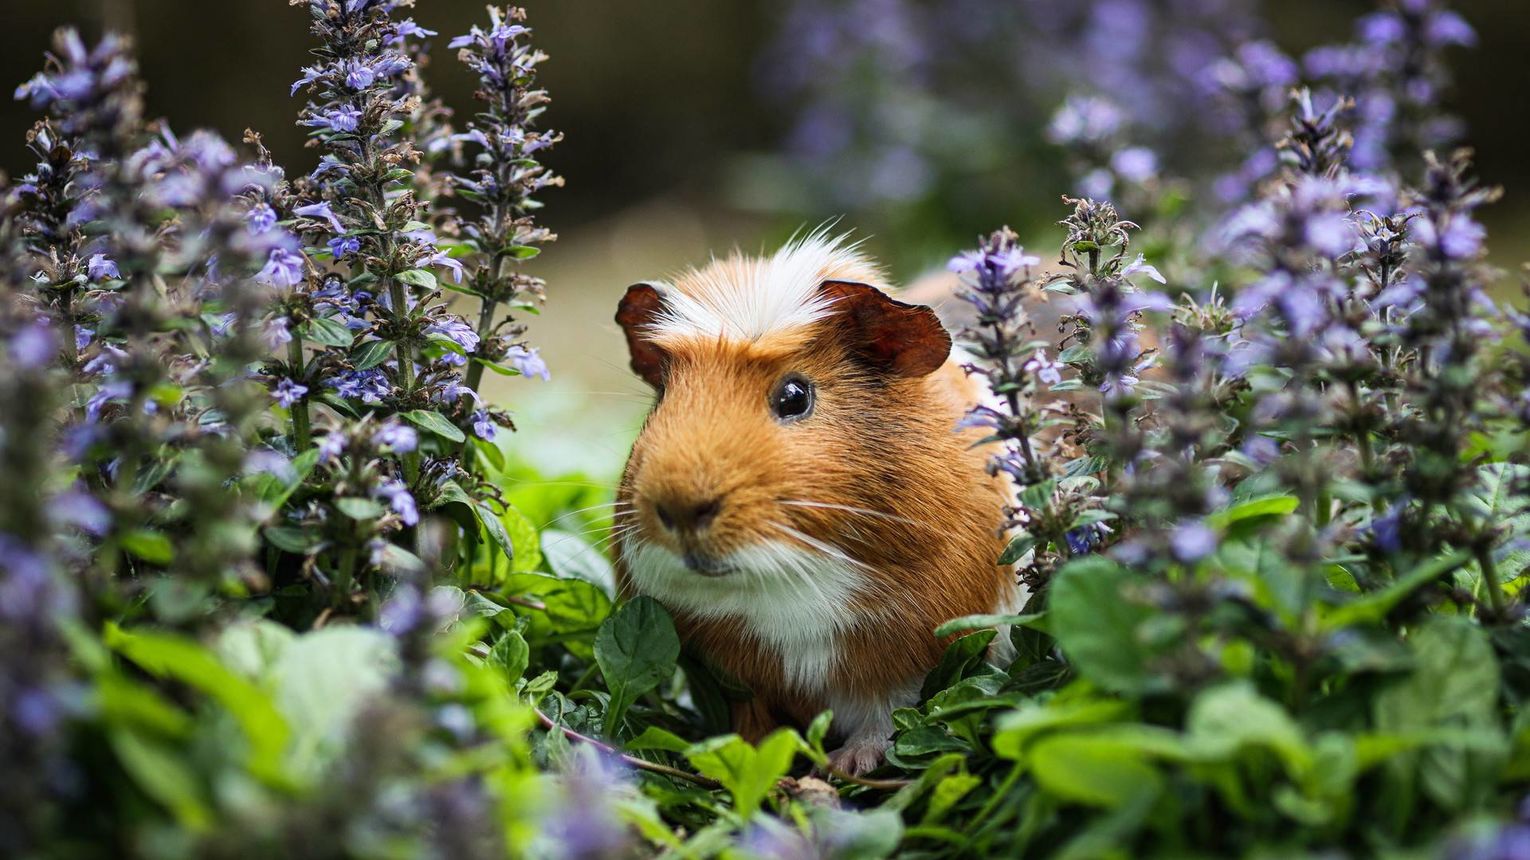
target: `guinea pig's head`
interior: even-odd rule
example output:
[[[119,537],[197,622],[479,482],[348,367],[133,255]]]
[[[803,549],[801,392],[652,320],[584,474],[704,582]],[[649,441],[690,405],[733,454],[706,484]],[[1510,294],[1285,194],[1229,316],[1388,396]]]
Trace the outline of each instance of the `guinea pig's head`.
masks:
[[[931,403],[925,378],[947,363],[951,339],[931,308],[897,302],[876,286],[881,276],[862,256],[831,241],[808,239],[766,258],[732,257],[681,277],[674,284],[642,283],[628,288],[615,317],[626,335],[633,369],[658,396],[634,446],[623,481],[616,519],[618,556],[639,591],[701,604],[714,599],[738,600],[765,591],[821,593],[837,584],[849,587],[863,565],[859,548],[903,519],[893,511],[922,494],[909,490],[932,433],[950,437],[957,406]]]

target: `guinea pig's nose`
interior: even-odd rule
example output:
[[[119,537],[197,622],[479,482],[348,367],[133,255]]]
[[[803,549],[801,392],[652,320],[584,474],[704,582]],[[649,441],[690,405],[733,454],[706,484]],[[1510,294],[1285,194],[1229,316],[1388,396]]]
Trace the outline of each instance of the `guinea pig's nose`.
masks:
[[[721,501],[718,497],[699,502],[675,500],[655,501],[655,507],[658,518],[665,527],[673,531],[688,531],[697,532],[705,529],[715,520],[721,508]]]

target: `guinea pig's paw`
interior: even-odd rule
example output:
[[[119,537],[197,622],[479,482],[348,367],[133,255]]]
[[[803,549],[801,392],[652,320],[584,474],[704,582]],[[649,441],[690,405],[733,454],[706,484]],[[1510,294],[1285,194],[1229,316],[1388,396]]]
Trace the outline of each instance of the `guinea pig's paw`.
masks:
[[[886,738],[866,737],[856,738],[852,737],[840,748],[829,754],[830,769],[854,776],[861,776],[873,770],[884,761],[886,750],[891,746],[891,740]]]

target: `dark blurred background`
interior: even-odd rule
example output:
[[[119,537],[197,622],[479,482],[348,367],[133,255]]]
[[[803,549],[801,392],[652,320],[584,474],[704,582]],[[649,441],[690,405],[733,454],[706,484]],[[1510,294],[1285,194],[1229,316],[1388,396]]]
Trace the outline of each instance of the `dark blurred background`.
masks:
[[[625,356],[608,318],[621,289],[634,280],[671,271],[736,245],[753,251],[803,225],[843,215],[842,226],[874,234],[869,247],[894,261],[895,277],[912,278],[1000,220],[1043,225],[1061,214],[1044,208],[1061,190],[1045,171],[995,195],[1010,209],[958,202],[921,222],[917,214],[890,220],[877,200],[857,205],[809,198],[781,200],[778,158],[794,126],[792,95],[775,84],[796,60],[778,42],[786,5],[769,0],[632,2],[617,0],[526,0],[535,42],[550,55],[541,77],[554,100],[544,122],[567,136],[546,160],[567,179],[567,188],[546,193],[544,222],[563,237],[533,264],[549,282],[549,309],[532,327],[561,383],[530,398],[519,380],[509,390],[525,411],[551,421],[604,404],[623,419],[608,433],[608,456],[620,456],[642,389],[624,373]],[[260,131],[289,173],[306,172],[316,160],[293,121],[301,99],[287,94],[308,54],[307,11],[278,0],[0,0],[0,81],[12,87],[34,74],[56,26],[76,23],[93,40],[107,25],[135,35],[152,116],[165,116],[179,132],[208,126],[235,140],[246,127]],[[1477,30],[1479,45],[1449,54],[1457,85],[1446,103],[1465,120],[1484,180],[1505,186],[1505,198],[1486,215],[1498,264],[1517,268],[1522,237],[1530,236],[1530,160],[1523,155],[1530,128],[1530,4],[1523,0],[1463,0],[1453,4]],[[1267,36],[1289,52],[1349,38],[1353,18],[1375,7],[1369,0],[1267,0],[1263,8]],[[422,0],[408,15],[440,34],[427,76],[436,92],[461,115],[472,110],[472,82],[444,42],[485,18],[481,0]],[[0,168],[14,175],[28,168],[23,135],[35,118],[23,103],[0,99]],[[980,30],[989,11],[999,16],[1012,2],[973,0],[962,5]],[[570,462],[581,462],[582,444],[570,444]],[[1050,115],[1039,112],[1033,123],[1044,127]],[[1023,37],[1013,51],[1027,52]]]

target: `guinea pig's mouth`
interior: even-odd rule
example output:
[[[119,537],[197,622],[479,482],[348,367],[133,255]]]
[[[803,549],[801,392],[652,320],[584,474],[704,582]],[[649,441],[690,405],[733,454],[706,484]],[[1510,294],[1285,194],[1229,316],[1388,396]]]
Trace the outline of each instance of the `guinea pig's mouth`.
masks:
[[[732,572],[732,568],[721,559],[694,552],[686,551],[681,556],[682,562],[687,569],[703,576],[712,577],[720,577]]]

